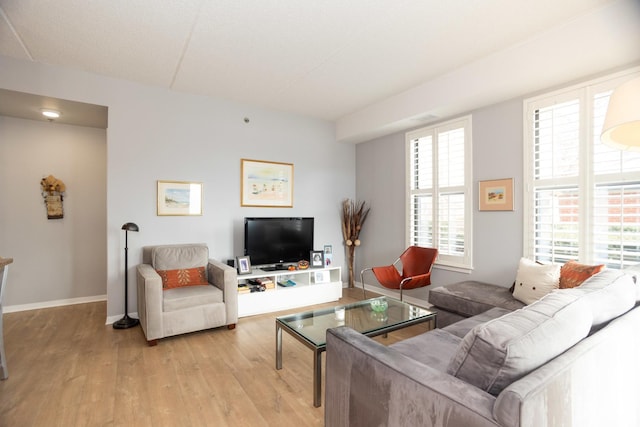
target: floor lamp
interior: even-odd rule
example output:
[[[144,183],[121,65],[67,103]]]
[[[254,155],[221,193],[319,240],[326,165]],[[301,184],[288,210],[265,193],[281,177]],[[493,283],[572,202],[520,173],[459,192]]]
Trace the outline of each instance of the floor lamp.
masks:
[[[122,230],[125,230],[125,308],[124,313],[125,313],[123,318],[113,323],[113,329],[126,329],[135,326],[139,324],[139,320],[128,316],[128,232],[130,231],[139,232],[139,227],[134,223],[129,222],[122,225]]]

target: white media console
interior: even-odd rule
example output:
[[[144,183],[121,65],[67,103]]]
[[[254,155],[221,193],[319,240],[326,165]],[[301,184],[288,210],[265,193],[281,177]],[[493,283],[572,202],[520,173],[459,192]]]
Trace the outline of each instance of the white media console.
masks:
[[[284,310],[311,305],[335,301],[342,297],[341,267],[328,267],[326,268],[313,268],[290,271],[286,270],[266,271],[254,268],[250,274],[238,275],[238,283],[242,284],[251,279],[260,279],[269,278],[276,286],[261,292],[238,293],[238,315],[241,317]],[[279,281],[293,280],[295,285],[285,287],[278,285]]]

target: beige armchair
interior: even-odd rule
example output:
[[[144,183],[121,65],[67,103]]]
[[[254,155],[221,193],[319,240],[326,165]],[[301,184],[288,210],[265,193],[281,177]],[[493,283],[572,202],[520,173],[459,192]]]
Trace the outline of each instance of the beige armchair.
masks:
[[[157,345],[157,339],[190,332],[223,326],[233,329],[238,319],[237,298],[237,274],[235,269],[221,262],[209,258],[208,247],[204,244],[185,244],[177,245],[148,246],[143,248],[143,263],[137,266],[137,296],[138,314],[141,326],[149,345]]]

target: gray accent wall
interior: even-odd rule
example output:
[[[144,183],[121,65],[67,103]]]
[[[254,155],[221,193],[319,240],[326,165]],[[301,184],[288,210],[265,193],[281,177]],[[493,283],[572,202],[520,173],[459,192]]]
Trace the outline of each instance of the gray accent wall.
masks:
[[[432,276],[432,285],[438,286],[466,280],[477,280],[509,287],[514,280],[523,245],[522,187],[523,177],[522,143],[523,136],[522,99],[516,99],[471,112],[473,145],[473,270],[467,274],[435,267]],[[356,271],[368,266],[383,265],[393,262],[406,247],[405,226],[406,209],[405,132],[395,134],[359,144],[356,151],[356,192],[359,199],[369,202],[372,208],[370,215],[361,233],[362,246],[356,252]],[[515,208],[514,212],[478,212],[478,180],[514,178]],[[364,278],[367,283],[374,279]]]

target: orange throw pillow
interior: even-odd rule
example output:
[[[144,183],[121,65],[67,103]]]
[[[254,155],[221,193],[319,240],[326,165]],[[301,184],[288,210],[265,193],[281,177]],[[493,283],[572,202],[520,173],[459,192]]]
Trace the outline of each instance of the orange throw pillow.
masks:
[[[208,285],[205,272],[205,267],[198,267],[196,268],[169,270],[158,270],[157,272],[160,276],[162,280],[163,290],[171,289],[180,287],[202,285]]]
[[[600,272],[605,268],[605,264],[599,265],[587,265],[581,264],[572,260],[566,263],[561,267],[559,287],[561,289],[573,288],[579,286],[588,278]]]

